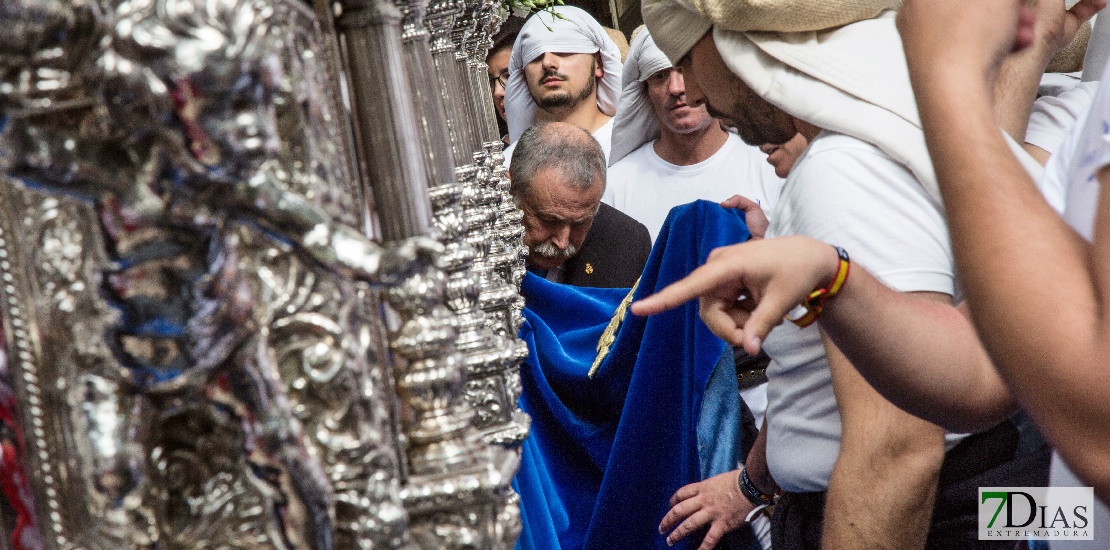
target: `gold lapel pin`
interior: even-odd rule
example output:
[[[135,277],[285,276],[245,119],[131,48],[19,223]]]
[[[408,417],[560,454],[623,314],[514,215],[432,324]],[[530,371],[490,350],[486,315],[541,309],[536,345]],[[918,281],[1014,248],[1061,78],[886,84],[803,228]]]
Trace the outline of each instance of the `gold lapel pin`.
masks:
[[[594,271],[593,265],[587,262],[585,266],[585,270],[586,274],[592,274]]]

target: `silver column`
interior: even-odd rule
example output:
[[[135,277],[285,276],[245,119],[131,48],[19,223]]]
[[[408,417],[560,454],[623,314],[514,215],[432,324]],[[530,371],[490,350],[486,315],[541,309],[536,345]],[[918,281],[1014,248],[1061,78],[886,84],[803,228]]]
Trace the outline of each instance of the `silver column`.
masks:
[[[337,27],[344,42],[344,64],[351,89],[352,105],[364,149],[359,153],[366,159],[367,173],[364,181],[371,183],[371,189],[380,218],[383,240],[392,241],[424,234],[431,225],[430,204],[427,200],[427,172],[417,124],[416,113],[400,44],[402,15],[397,7],[385,0],[345,0],[342,4],[343,11],[337,22]]]

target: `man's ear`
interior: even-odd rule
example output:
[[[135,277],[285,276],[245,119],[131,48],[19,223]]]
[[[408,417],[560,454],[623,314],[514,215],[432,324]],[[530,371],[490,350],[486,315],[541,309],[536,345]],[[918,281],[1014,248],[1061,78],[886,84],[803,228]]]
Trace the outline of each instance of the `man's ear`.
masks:
[[[600,79],[604,77],[603,59],[600,52],[594,53],[595,61],[595,77]]]

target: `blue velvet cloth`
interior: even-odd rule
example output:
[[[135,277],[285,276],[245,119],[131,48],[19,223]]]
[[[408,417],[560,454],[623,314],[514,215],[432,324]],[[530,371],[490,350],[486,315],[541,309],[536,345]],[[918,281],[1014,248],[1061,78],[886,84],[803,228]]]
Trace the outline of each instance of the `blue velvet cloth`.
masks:
[[[593,379],[588,378],[599,338],[628,289],[584,288],[555,284],[528,273],[523,284],[526,322],[520,334],[531,350],[521,372],[523,391],[520,406],[532,416],[532,435],[524,442],[522,465],[513,485],[521,496],[524,529],[517,547],[524,550],[623,549],[668,548],[656,529],[675,490],[700,478],[696,428],[704,390],[726,345],[701,323],[695,300],[666,313],[644,318],[628,314],[606,359]],[[653,248],[635,297],[640,299],[687,275],[704,261],[714,248],[744,241],[751,237],[740,213],[703,200],[672,209]]]

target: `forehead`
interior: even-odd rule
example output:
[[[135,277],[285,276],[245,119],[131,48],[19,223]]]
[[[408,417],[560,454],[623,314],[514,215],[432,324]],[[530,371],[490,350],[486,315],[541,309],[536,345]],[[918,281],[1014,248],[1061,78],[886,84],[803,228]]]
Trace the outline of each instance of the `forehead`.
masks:
[[[502,70],[507,70],[511,54],[511,48],[503,48],[491,53],[486,60],[487,66],[490,68],[491,72],[499,72]]]
[[[540,170],[533,176],[527,202],[530,208],[537,213],[566,214],[580,211],[593,212],[600,201],[602,187],[600,175],[596,177],[593,183],[589,188],[583,189],[571,185],[563,175],[555,168],[549,167]]]

